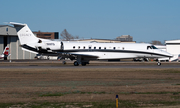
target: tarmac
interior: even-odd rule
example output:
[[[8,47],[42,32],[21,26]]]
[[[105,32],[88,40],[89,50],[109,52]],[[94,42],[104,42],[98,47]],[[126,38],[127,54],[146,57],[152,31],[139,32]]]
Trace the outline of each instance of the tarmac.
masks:
[[[46,68],[44,69],[49,68],[133,68],[137,69],[139,68],[162,69],[169,69],[180,68],[180,63],[178,62],[163,62],[162,61],[161,66],[157,66],[157,63],[155,62],[140,62],[126,61],[116,62],[98,61],[90,61],[90,64],[88,64],[85,66],[78,65],[80,66],[74,66],[73,63],[74,61],[67,60],[66,63],[67,64],[62,64],[62,59],[61,61],[55,60],[10,60],[1,60],[0,63],[0,68]]]

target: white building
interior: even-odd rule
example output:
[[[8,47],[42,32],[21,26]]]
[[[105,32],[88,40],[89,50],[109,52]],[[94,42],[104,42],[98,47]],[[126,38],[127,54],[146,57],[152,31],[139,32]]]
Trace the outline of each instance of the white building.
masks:
[[[180,53],[180,40],[168,40],[170,41],[165,41],[166,45],[166,51],[172,54],[173,56],[174,57],[169,60],[171,61],[175,61],[176,60],[177,61],[178,60],[178,56]]]
[[[130,42],[133,41],[133,37],[129,35],[122,35],[118,37],[115,39],[123,42],[124,41]]]

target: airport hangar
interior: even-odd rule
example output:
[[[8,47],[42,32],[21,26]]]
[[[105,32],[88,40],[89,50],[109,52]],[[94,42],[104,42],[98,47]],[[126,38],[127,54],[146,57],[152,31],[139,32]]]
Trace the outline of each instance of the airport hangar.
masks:
[[[8,44],[9,48],[9,53],[11,54],[8,58],[4,58],[4,60],[11,59],[11,60],[24,59],[34,59],[36,55],[37,54],[32,53],[22,50],[22,48],[20,46],[19,38],[18,38],[16,30],[14,27],[7,25],[0,25],[0,51],[1,51],[0,53],[2,53],[4,49]],[[59,33],[57,32],[43,32],[37,31],[39,32],[33,32],[36,36],[42,38],[42,37],[48,39],[58,39],[59,37]],[[1,60],[3,60],[2,58]]]
[[[173,55],[173,57],[169,59],[168,57],[169,62],[170,61],[180,61],[180,40],[167,40],[169,41],[165,41],[165,45],[155,45],[157,48],[168,52]]]
[[[165,41],[166,47],[166,51],[172,54],[173,56],[174,57],[169,60],[172,61],[179,61],[180,59],[180,40],[168,40],[170,41]]]

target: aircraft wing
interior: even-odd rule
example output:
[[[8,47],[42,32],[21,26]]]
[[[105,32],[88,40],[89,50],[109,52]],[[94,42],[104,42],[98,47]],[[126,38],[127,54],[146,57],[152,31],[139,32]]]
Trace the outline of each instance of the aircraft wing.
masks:
[[[91,58],[98,58],[98,56],[86,54],[78,54],[74,53],[76,54],[71,53],[71,55],[79,56]]]
[[[90,58],[98,58],[98,56],[97,55],[93,55],[84,53],[78,54],[80,53],[67,52],[68,53],[64,52],[60,52],[57,54],[68,57],[69,56],[81,56],[85,58],[87,57]]]

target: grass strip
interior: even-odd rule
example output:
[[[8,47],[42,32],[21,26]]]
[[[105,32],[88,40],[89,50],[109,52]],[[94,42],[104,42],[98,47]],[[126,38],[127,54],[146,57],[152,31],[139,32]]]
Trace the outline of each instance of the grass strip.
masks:
[[[171,94],[176,95],[180,93],[180,92],[121,92],[118,94]]]
[[[97,91],[93,92],[86,92],[76,91],[74,92],[64,92],[50,93],[44,93],[39,95],[40,97],[44,97],[55,96],[61,96],[69,94],[110,94],[103,91],[104,92],[95,92]]]

